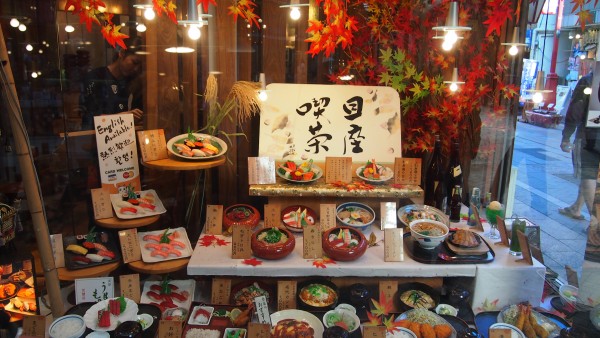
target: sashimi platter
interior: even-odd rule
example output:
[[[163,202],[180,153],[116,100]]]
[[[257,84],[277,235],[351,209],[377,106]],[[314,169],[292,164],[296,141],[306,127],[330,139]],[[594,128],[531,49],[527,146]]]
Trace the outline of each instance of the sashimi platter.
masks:
[[[142,260],[149,263],[188,257],[190,257],[193,251],[188,237],[184,227],[177,228],[145,232],[138,232],[138,238],[142,255]]]

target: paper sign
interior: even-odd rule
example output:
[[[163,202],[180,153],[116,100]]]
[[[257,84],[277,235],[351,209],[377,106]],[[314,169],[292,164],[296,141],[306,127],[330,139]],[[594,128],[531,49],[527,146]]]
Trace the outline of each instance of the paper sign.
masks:
[[[522,259],[517,260],[517,262],[524,261],[530,265],[533,265],[533,262],[531,254],[529,240],[527,236],[523,232],[519,231],[517,231],[518,238],[520,245],[522,253]]]
[[[422,160],[419,158],[395,158],[394,169],[394,184],[411,185],[421,185],[421,166]]]
[[[326,183],[330,183],[341,182],[348,183],[352,182],[352,157],[326,157]]]
[[[404,260],[403,239],[403,228],[397,228],[393,229],[384,229],[384,261],[389,262],[399,262]]]
[[[271,324],[270,315],[268,307],[268,303],[266,297],[267,296],[261,295],[263,296],[258,296],[253,299],[254,307],[255,310],[258,318],[258,322],[264,324]]]
[[[213,304],[228,305],[230,296],[231,288],[231,280],[229,279],[217,278],[213,278],[212,284],[211,299],[211,303]]]
[[[570,266],[569,265],[565,265],[565,269],[567,277],[567,283],[570,285],[578,287],[579,285],[578,275],[576,271]]]
[[[321,231],[325,231],[331,228],[336,227],[336,204],[320,204],[320,223]]]
[[[56,268],[58,268],[65,267],[64,252],[64,250],[62,234],[58,233],[60,234],[56,234],[50,235],[50,237],[55,264]]]
[[[97,302],[111,298],[114,298],[114,277],[99,277],[95,278],[75,279],[75,287],[76,305],[85,302]]]
[[[122,230],[118,232],[120,245],[123,259],[123,263],[127,263],[141,260],[141,251],[137,234],[137,229],[133,228],[132,229]]]
[[[139,303],[141,298],[140,285],[140,278],[139,274],[130,274],[124,275],[119,276],[120,291],[120,295],[133,300],[135,303]]]
[[[241,225],[233,225],[232,230],[232,259],[247,259],[252,257],[251,242],[252,230],[245,226]]]
[[[158,338],[178,338],[182,337],[182,322],[173,320],[160,320],[158,330]]]
[[[270,204],[265,204],[264,209],[264,228],[270,228],[274,227],[278,228],[282,228],[284,227],[281,220],[281,205],[274,203],[268,203]]]
[[[380,293],[384,293],[385,299],[393,300],[398,290],[398,282],[396,281],[380,281],[379,283],[379,287]],[[391,312],[398,312],[395,302],[391,302],[392,304],[392,308]]]
[[[139,168],[135,134],[133,114],[116,114],[114,115],[103,115],[94,117],[97,150],[98,154],[100,176],[103,188],[107,190],[112,194],[120,193],[119,189],[123,189],[132,184],[134,192],[142,190],[139,173]]]
[[[276,184],[275,162],[274,158],[264,157],[248,157],[248,176],[249,184]]]
[[[92,204],[94,212],[94,219],[98,220],[99,219],[113,218],[113,212],[112,205],[110,199],[110,194],[108,191],[101,188],[91,189],[91,194]]]
[[[38,337],[45,338],[46,320],[46,316],[40,315],[28,315],[23,317],[23,331],[21,337],[29,336],[30,337]]]
[[[479,213],[479,209],[472,203],[471,202],[470,206],[473,213],[472,218],[473,216],[474,225],[474,229],[477,231],[483,232],[484,230],[483,226],[481,222],[480,214]]]
[[[296,303],[297,281],[277,281],[277,310],[280,311],[288,309],[296,309],[297,304]]]
[[[205,232],[208,234],[217,235],[221,235],[223,231],[222,225],[223,223],[223,205],[207,205],[206,212],[206,228]]]
[[[249,323],[248,324],[248,338],[271,338],[271,325],[269,324],[263,324],[251,322]]]
[[[489,334],[489,338],[508,338],[512,337],[512,330],[508,328],[490,328],[488,334]]]
[[[365,338],[385,338],[386,336],[386,328],[383,326],[364,326],[363,328],[363,332],[362,337]]]
[[[303,229],[303,259],[315,259],[323,257],[322,246],[322,234],[319,226],[311,225],[313,226],[305,226]]]
[[[380,205],[381,230],[391,228],[397,228],[397,217],[396,202],[381,202]]]
[[[137,131],[137,137],[142,158],[143,161],[145,162],[168,158],[168,153],[164,131],[163,129],[155,129],[157,130]]]
[[[497,217],[497,229],[500,235],[501,241],[494,244],[501,244],[507,246],[509,246],[509,237],[510,237],[507,231],[505,221],[501,217]]]

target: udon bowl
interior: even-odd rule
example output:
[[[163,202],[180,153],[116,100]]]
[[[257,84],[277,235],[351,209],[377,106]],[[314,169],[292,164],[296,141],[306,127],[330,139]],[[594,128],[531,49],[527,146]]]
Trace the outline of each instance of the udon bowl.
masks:
[[[365,204],[354,202],[349,202],[339,205],[336,209],[336,217],[339,222],[345,226],[351,227],[359,230],[364,232],[372,225],[375,219],[375,213],[372,208]]]
[[[438,221],[422,219],[412,221],[409,225],[411,235],[419,244],[423,249],[431,250],[440,245],[446,238],[449,232],[449,228],[443,223]]]

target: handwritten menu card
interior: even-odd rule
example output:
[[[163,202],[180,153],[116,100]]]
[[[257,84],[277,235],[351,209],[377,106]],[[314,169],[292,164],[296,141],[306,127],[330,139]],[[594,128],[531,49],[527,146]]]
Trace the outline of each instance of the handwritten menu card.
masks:
[[[253,299],[254,307],[256,315],[257,314],[259,324],[260,323],[267,324],[271,323],[269,310],[267,301],[266,296],[262,295],[263,296],[258,296]]]
[[[56,268],[65,267],[64,254],[64,250],[62,234],[60,233],[58,234],[54,234],[50,235],[50,239],[55,263]]]
[[[237,225],[233,225],[232,230],[232,259],[247,259],[252,257],[251,242],[252,230],[245,226]]]
[[[223,211],[223,205],[207,205],[206,213],[207,211],[206,220],[206,233],[214,235],[222,235]]]
[[[120,245],[124,264],[127,263],[141,260],[141,251],[137,234],[137,229],[133,228],[131,229],[122,230],[118,232]]]
[[[248,174],[249,184],[272,184],[276,183],[276,176],[275,172],[276,168],[274,159],[269,157],[248,157]]]
[[[111,193],[118,193],[119,187],[125,187],[131,184],[136,192],[141,190],[141,185],[139,173],[139,168],[133,117],[133,114],[119,114],[115,115],[109,115],[95,116],[94,118],[100,175],[102,184],[102,188],[106,189]]]
[[[394,184],[411,185],[421,185],[421,170],[422,160],[419,158],[395,158],[394,173]]]
[[[305,226],[303,229],[303,259],[314,259],[321,258],[323,254],[322,249],[322,234],[319,226],[314,225],[310,226]]]
[[[382,292],[385,297],[385,299],[394,299],[395,296],[398,290],[398,282],[396,281],[387,280],[383,280],[379,282],[379,289],[381,294]],[[392,312],[397,312],[398,310],[395,304],[395,302],[392,302],[393,307],[391,311]]]
[[[381,229],[387,229],[391,228],[392,229],[397,228],[397,219],[396,202],[381,202],[380,207]]]
[[[91,278],[75,279],[75,287],[76,305],[85,302],[97,302],[114,297],[114,277],[98,277],[96,278]]]
[[[352,157],[326,157],[326,183],[334,183],[339,181],[347,183],[352,182]]]
[[[98,220],[99,219],[104,219],[113,217],[113,212],[112,205],[110,199],[110,194],[108,191],[101,188],[91,189],[91,195],[94,214],[94,219]]]
[[[365,338],[385,338],[386,336],[386,328],[383,326],[364,326],[363,328],[363,332],[362,337]]]
[[[263,324],[251,322],[249,323],[248,324],[248,338],[271,338],[271,325],[269,324]]]
[[[284,227],[281,220],[281,205],[274,203],[264,204],[264,228],[270,228],[275,227],[277,228]]]
[[[277,281],[277,310],[279,311],[289,309],[296,309],[297,304],[296,303],[297,282],[292,280],[286,280],[282,281]]]
[[[489,338],[503,338],[512,337],[513,331],[509,328],[490,328],[489,331]]]
[[[395,262],[404,261],[403,238],[403,228],[397,228],[395,229],[384,229],[384,261],[389,262]]]
[[[517,231],[517,234],[522,254],[522,259],[517,260],[518,262],[523,261],[529,264],[529,265],[533,265],[533,258],[532,260],[530,245],[529,240],[526,234],[525,234],[521,231]]]
[[[507,246],[509,246],[509,236],[504,219],[500,217],[497,217],[497,225],[498,231],[500,235],[501,241],[495,244],[501,244]]]
[[[171,320],[160,320],[158,330],[158,338],[177,338],[182,337],[182,333],[183,327],[181,321]]]
[[[43,338],[45,337],[46,321],[46,316],[40,315],[28,315],[23,317],[23,331],[21,337],[38,337]]]
[[[137,137],[139,144],[140,151],[142,156],[142,160],[145,162],[168,158],[168,153],[166,143],[165,135],[163,129],[155,129],[157,130],[137,131]]]
[[[213,278],[212,284],[211,295],[211,303],[216,304],[224,305],[228,305],[230,296],[231,288],[231,279],[217,278]]]
[[[325,231],[331,228],[336,227],[336,204],[320,204],[320,223],[321,231]]]
[[[133,300],[134,302],[139,303],[141,298],[140,285],[140,278],[139,274],[129,274],[127,275],[123,275],[119,276],[120,288],[120,294],[125,297]]]

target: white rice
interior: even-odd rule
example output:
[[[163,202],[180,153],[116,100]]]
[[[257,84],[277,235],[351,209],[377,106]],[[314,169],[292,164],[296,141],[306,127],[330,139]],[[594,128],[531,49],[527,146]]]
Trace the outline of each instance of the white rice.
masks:
[[[186,332],[185,338],[220,338],[221,336],[220,332],[219,330],[209,329],[202,329],[192,328]]]

